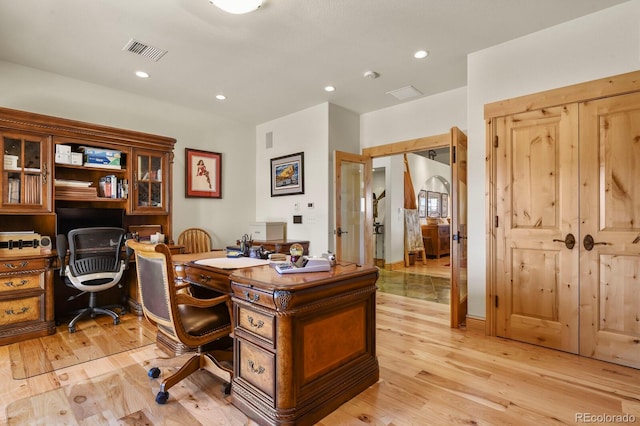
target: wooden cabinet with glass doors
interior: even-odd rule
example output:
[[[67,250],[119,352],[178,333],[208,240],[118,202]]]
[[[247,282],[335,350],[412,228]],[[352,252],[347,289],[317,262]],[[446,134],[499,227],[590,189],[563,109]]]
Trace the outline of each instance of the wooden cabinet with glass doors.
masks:
[[[90,222],[99,224],[101,217],[94,212],[104,209],[119,209],[122,213],[122,227],[126,229],[131,226],[150,225],[158,226],[172,244],[171,188],[173,151],[176,140],[172,138],[10,109],[0,107],[0,139],[3,161],[0,167],[0,231],[6,234],[33,233],[52,238],[55,245],[55,236],[61,230],[60,211],[72,209],[92,215]],[[56,160],[56,154],[64,149],[75,153],[87,148],[117,151],[120,155],[120,164],[115,168],[86,163],[84,155],[80,164]],[[52,308],[45,310],[47,322],[51,320],[54,302],[52,288],[63,288],[57,273],[53,273],[55,262],[46,268],[40,294],[43,305]],[[108,197],[101,192],[100,181],[109,176],[117,182],[126,184]],[[16,252],[0,246],[0,261],[16,258]],[[48,260],[56,255],[55,249],[31,256]],[[14,330],[11,339],[17,341],[28,337]],[[3,326],[0,321],[0,342],[4,335]],[[130,282],[129,287],[135,286],[135,282]]]
[[[132,212],[139,214],[155,214],[159,212],[164,213],[168,212],[168,203],[167,205],[169,187],[167,185],[168,180],[167,175],[167,165],[169,161],[169,154],[165,152],[149,150],[143,150],[133,149],[134,164],[133,177],[133,195],[131,208]]]
[[[42,135],[18,132],[1,131],[2,139],[3,161],[2,165],[1,208],[4,213],[26,213],[51,212],[50,196],[51,192],[51,180],[49,158],[49,153],[51,145],[51,139],[46,135]]]

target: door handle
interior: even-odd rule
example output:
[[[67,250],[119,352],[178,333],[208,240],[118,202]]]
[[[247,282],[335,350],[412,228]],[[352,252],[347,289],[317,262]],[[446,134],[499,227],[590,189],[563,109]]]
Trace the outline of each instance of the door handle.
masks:
[[[465,236],[462,236],[459,231],[455,234],[453,234],[452,238],[454,241],[458,241],[459,245],[460,244],[460,240],[467,239],[469,239]]]
[[[594,242],[594,241],[593,237],[589,234],[588,234],[584,237],[583,242],[584,248],[588,251],[592,250],[595,245],[610,245],[610,243],[606,242]]]
[[[564,240],[558,239],[553,239],[554,242],[564,242],[566,247],[569,249],[573,249],[574,246],[576,241],[574,236],[572,233],[568,233],[565,238]]]
[[[347,231],[342,231],[340,227],[339,226],[337,230],[337,234],[339,237],[343,234],[347,234],[349,232]]]

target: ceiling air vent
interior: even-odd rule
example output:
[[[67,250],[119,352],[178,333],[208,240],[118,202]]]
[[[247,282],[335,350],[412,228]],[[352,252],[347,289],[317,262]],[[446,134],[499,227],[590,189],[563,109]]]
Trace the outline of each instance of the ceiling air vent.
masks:
[[[414,87],[410,85],[405,87],[387,92],[385,93],[394,97],[399,100],[403,100],[411,98],[417,96],[424,94]]]
[[[124,46],[123,50],[130,52],[134,54],[148,58],[154,61],[157,61],[163,57],[167,52],[166,50],[156,48],[139,41],[132,39]]]

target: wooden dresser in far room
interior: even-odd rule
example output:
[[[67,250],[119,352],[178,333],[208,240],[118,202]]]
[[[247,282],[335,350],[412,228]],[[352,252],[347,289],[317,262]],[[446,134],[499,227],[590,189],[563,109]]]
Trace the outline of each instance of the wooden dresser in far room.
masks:
[[[436,224],[434,225],[421,225],[421,229],[425,250],[428,257],[432,257],[439,258],[445,255],[450,255],[450,224]]]

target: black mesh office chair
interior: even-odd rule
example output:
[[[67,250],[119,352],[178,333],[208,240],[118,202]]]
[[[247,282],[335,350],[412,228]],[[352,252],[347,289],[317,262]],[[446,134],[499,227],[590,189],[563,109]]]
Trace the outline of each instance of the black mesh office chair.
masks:
[[[75,326],[78,320],[89,316],[93,318],[97,313],[112,316],[114,325],[120,324],[120,316],[113,310],[97,306],[97,293],[108,289],[116,285],[123,286],[120,282],[124,271],[127,267],[127,260],[122,258],[122,249],[125,239],[125,229],[110,227],[78,228],[69,232],[67,237],[61,234],[57,236],[57,249],[61,266],[60,272],[66,285],[82,292],[67,299],[72,300],[84,294],[89,292],[89,306],[78,313],[70,322],[68,327],[70,333],[76,332]],[[68,262],[65,261],[68,246],[69,252]],[[123,305],[120,315],[124,313],[125,309]]]

